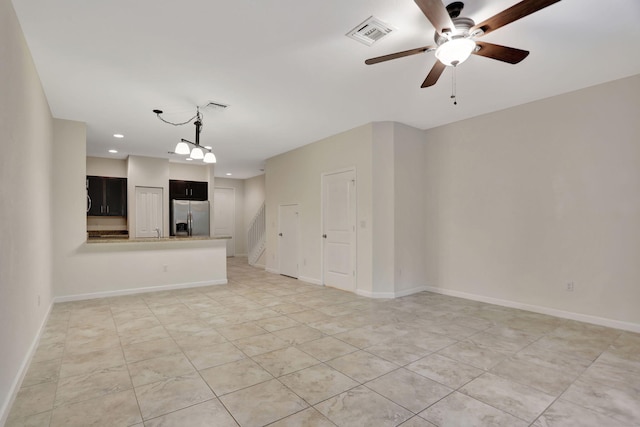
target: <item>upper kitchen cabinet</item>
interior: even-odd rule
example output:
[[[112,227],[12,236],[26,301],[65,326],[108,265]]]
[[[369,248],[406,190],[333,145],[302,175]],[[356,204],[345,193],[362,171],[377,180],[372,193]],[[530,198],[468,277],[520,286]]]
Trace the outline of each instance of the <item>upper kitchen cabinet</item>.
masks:
[[[169,185],[170,200],[178,199],[179,200],[198,200],[203,201],[208,200],[208,182],[176,180],[170,180]]]
[[[127,213],[127,178],[119,178],[95,176],[87,176],[88,207],[87,216],[113,216],[126,217]]]

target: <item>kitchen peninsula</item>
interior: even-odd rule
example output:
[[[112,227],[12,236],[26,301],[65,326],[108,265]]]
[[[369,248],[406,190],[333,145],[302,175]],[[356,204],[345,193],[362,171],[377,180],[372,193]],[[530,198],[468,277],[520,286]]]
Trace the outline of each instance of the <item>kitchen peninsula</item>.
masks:
[[[207,236],[172,236],[168,237],[160,237],[156,238],[150,237],[128,239],[130,238],[110,237],[98,237],[94,238],[90,237],[87,239],[87,243],[150,243],[173,242],[199,241],[204,240],[225,240],[231,238],[228,236],[217,236],[213,237]]]
[[[82,289],[75,288],[72,293],[56,300],[61,301],[79,300],[162,290],[227,284],[226,257],[226,239],[215,237],[184,237],[168,238],[116,239],[89,239],[76,250],[74,256],[77,266],[71,274],[84,277]]]
[[[188,238],[168,239],[147,238],[139,240],[135,238],[138,219],[135,196],[138,187],[157,188],[161,193],[162,219],[161,236],[169,236],[169,180],[176,179],[209,182],[209,200],[213,198],[214,167],[188,169],[164,159],[130,156],[125,159],[96,159],[86,157],[86,129],[83,123],[54,119],[54,141],[57,148],[54,154],[54,161],[70,165],[59,170],[54,178],[55,188],[65,188],[56,197],[52,220],[54,224],[54,254],[52,266],[56,292],[55,302],[106,297],[163,290],[227,284],[226,253],[226,239],[211,238],[201,239]],[[127,204],[126,217],[107,218],[95,226],[94,231],[119,229],[127,231],[128,238],[88,240],[87,235],[87,176],[127,177]]]

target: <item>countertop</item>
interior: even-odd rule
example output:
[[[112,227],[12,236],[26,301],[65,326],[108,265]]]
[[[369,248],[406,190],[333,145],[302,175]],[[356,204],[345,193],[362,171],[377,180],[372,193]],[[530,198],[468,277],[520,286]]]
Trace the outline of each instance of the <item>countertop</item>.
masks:
[[[132,239],[122,238],[96,237],[88,238],[86,242],[90,244],[97,243],[144,243],[167,242],[176,242],[199,241],[213,240],[230,239],[230,236],[217,236],[213,237],[209,236],[193,236],[189,237],[175,236],[170,237],[152,238],[136,238]]]

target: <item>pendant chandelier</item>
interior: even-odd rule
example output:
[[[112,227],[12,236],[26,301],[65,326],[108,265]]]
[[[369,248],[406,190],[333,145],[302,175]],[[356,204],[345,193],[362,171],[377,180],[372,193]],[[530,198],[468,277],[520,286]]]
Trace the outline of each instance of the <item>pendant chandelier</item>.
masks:
[[[174,150],[174,154],[185,155],[189,155],[188,159],[201,160],[205,163],[216,163],[216,158],[210,147],[204,147],[200,145],[200,134],[203,126],[202,119],[202,115],[198,107],[196,107],[196,114],[187,121],[179,123],[175,123],[168,121],[161,117],[163,110],[154,109],[153,111],[161,121],[176,126],[184,125],[193,121],[196,128],[195,135],[195,142],[182,138],[180,142],[178,142]],[[217,106],[227,107],[220,104],[214,104]]]

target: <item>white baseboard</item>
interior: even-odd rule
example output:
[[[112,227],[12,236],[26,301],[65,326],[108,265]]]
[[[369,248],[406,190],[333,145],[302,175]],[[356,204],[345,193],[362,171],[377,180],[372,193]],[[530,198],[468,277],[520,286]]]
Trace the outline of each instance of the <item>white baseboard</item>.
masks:
[[[567,311],[541,306],[533,305],[474,294],[458,291],[427,286],[424,290],[444,295],[452,296],[512,308],[520,309],[562,318],[584,322],[633,332],[640,333],[640,324],[633,323]]]
[[[270,273],[277,274],[281,274],[278,272],[280,271],[272,268],[269,268],[265,267],[265,271]]]
[[[375,292],[364,290],[358,289],[354,292],[358,295],[376,299],[390,299],[394,298],[395,293],[391,292]]]
[[[266,266],[264,264],[260,264],[256,263],[257,264],[253,264],[252,266],[257,268],[266,269]]]
[[[237,253],[232,256],[237,257],[243,257],[247,258],[248,256],[248,254],[246,253],[241,253],[239,254]]]
[[[407,296],[427,290],[427,286],[420,286],[409,289],[397,292],[374,292],[360,289],[356,290],[356,294],[367,297],[371,298],[380,299],[390,299]]]
[[[300,276],[299,278],[298,276],[298,280],[303,281],[303,282],[315,285],[323,286],[323,284],[321,280],[309,277],[304,276]]]
[[[54,302],[52,301],[44,317],[37,333],[31,344],[27,353],[16,375],[5,400],[0,407],[0,426],[4,426],[8,418],[10,410],[14,402],[21,387],[23,381],[39,343],[41,336],[49,318]]]
[[[424,286],[420,286],[408,289],[401,291],[393,293],[395,297],[402,297],[414,294],[428,290],[427,289],[427,285],[422,285]]]
[[[218,279],[218,280],[177,284],[164,285],[139,288],[128,289],[81,294],[62,296],[58,296],[54,298],[54,303],[73,301],[84,300],[108,297],[120,296],[143,293],[160,291],[192,288],[216,285],[224,285],[229,282],[225,279]]]

